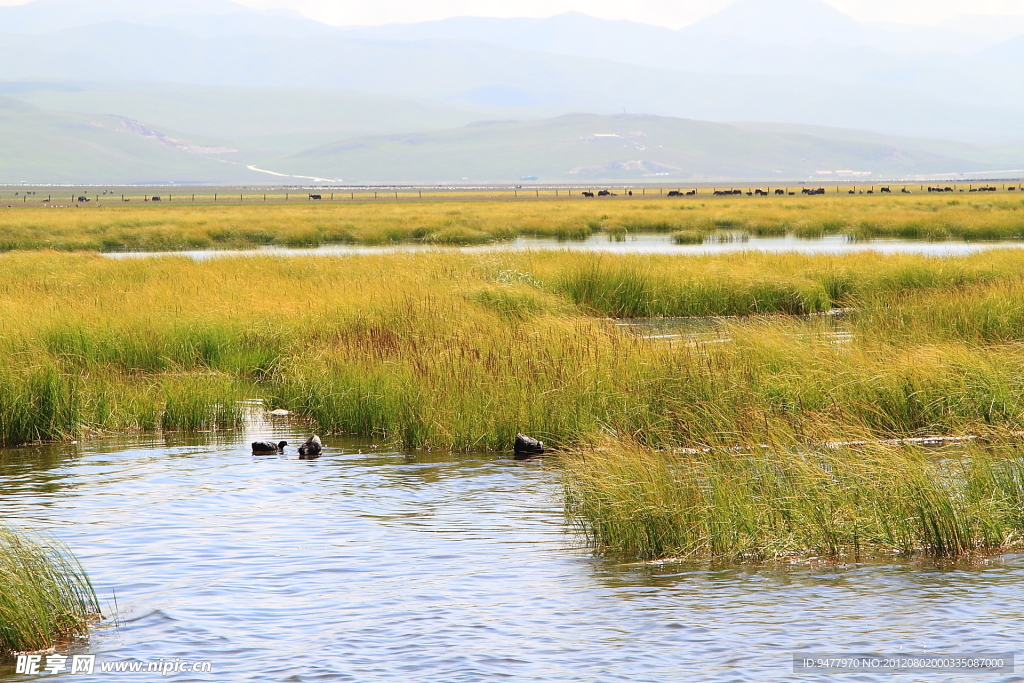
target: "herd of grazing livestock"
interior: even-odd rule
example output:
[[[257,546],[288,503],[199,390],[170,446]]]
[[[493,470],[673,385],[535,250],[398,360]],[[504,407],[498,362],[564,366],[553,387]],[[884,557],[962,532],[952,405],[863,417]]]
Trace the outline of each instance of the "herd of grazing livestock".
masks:
[[[773,195],[778,196],[795,196],[796,192],[785,189],[764,189],[756,188],[752,190],[728,189],[721,189],[713,188],[710,193],[714,196],[759,196],[768,197]],[[969,187],[969,189],[957,188],[949,186],[929,186],[926,190],[930,193],[975,192],[997,192],[999,188],[992,186]],[[696,196],[698,192],[697,188],[685,192],[681,190],[669,190],[665,196],[670,198]],[[584,197],[594,197],[619,196],[607,190],[601,190],[596,193],[592,191],[584,191],[580,194]],[[816,188],[801,188],[800,194],[809,196],[826,194],[826,189],[822,187]],[[847,191],[848,195],[865,194],[875,194],[875,187],[866,190],[852,188]],[[878,192],[884,194],[893,194],[891,186],[880,186]],[[903,187],[898,191],[902,194],[913,194],[913,190]],[[1012,192],[1017,191],[1017,186],[1004,186],[1004,190]],[[1024,184],[1019,187],[1024,192]],[[838,187],[835,192],[840,192]],[[630,190],[629,196],[633,196]]]

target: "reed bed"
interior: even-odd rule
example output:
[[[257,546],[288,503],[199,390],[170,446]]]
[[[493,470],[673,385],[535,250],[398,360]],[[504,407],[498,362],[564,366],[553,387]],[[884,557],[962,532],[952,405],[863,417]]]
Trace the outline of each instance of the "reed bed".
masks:
[[[1024,459],[1019,442],[935,453],[916,448],[875,445],[858,448],[825,448],[797,450],[776,444],[759,448],[685,452],[658,451],[628,439],[610,441],[563,456],[567,511],[573,523],[592,544],[609,554],[643,560],[663,558],[753,560],[818,557],[853,561],[888,555],[945,557],[1019,547],[1024,524]]]
[[[407,242],[430,244],[481,244],[524,236],[574,240],[601,234],[616,240],[635,233],[672,233],[677,243],[699,243],[705,239],[792,236],[808,238],[842,234],[858,240],[885,238],[936,240],[1014,240],[1024,238],[1024,200],[1010,196],[960,197],[916,195],[868,196],[827,195],[810,197],[732,198],[673,198],[649,196],[643,199],[475,200],[376,202],[343,201],[287,205],[246,202],[204,205],[166,203],[143,206],[114,202],[80,208],[15,207],[0,213],[0,251],[39,249],[70,251],[174,251],[196,249],[247,249],[264,246],[311,247],[329,244],[388,244]]]
[[[244,400],[257,399],[298,412],[319,431],[367,436],[407,448],[507,450],[517,432],[528,433],[566,451],[568,509],[593,542],[610,552],[643,558],[702,555],[765,558],[806,551],[834,556],[872,552],[954,554],[1015,544],[1020,508],[1016,447],[970,451],[965,457],[940,461],[912,448],[821,449],[821,444],[938,435],[972,435],[999,440],[1024,428],[1024,251],[1002,250],[964,257],[754,254],[707,257],[611,256],[580,253],[433,253],[319,258],[237,257],[198,262],[174,257],[119,261],[96,255],[16,252],[0,256],[0,351],[7,361],[0,371],[0,442],[11,444],[127,429],[191,430],[229,428],[241,422]],[[721,315],[714,337],[647,338],[615,323],[620,317]],[[840,335],[829,316],[796,316],[851,308]]]
[[[933,319],[944,306],[977,325],[996,319],[996,293],[1010,320],[1024,265],[1024,252],[1002,251],[962,258],[742,254],[722,257],[615,257],[572,253],[383,255],[320,259],[315,264],[288,258],[242,258],[197,262],[175,257],[122,262],[96,256],[14,252],[3,257],[6,278],[0,283],[0,351],[10,360],[0,374],[0,438],[5,443],[67,438],[91,431],[134,429],[206,429],[232,427],[241,419],[238,401],[259,397],[307,415],[322,429],[383,438],[408,447],[505,449],[517,431],[529,430],[554,444],[570,445],[605,427],[640,436],[646,443],[677,446],[716,445],[770,438],[815,439],[842,432],[885,436],[1020,427],[1021,348],[999,335],[930,334],[929,326],[962,329]],[[725,327],[728,344],[663,343],[626,332],[603,316],[805,313],[849,306],[858,308],[853,342],[838,345],[827,327],[771,317]]]
[[[100,610],[96,596],[87,574],[80,564],[64,546],[53,539],[0,527],[0,654],[46,649],[86,634],[90,622],[99,616]]]

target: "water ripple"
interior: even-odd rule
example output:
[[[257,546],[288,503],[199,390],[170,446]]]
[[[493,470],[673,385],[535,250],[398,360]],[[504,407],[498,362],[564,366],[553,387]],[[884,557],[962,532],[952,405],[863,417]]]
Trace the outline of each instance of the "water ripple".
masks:
[[[1017,598],[1024,586],[1024,557],[1013,555],[982,566],[893,564],[841,567],[700,567],[622,565],[590,556],[565,531],[554,474],[544,464],[523,465],[495,455],[406,455],[351,441],[326,439],[327,453],[320,460],[250,456],[246,443],[253,437],[301,441],[301,435],[282,425],[269,433],[178,437],[172,444],[153,437],[9,451],[0,455],[0,515],[16,524],[52,530],[72,547],[92,574],[103,603],[118,606],[118,624],[98,628],[88,648],[102,660],[212,660],[214,674],[176,674],[174,681],[652,681],[775,681],[792,679],[793,651],[1013,651],[1024,626],[1024,609]],[[916,681],[916,675],[846,674],[849,681]],[[801,681],[835,680],[834,675],[802,675]],[[978,680],[977,676],[949,674],[942,681]]]

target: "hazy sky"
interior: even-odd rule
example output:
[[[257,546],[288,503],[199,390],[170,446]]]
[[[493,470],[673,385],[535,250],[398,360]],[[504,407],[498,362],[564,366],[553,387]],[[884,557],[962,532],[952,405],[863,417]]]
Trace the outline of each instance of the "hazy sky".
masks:
[[[240,0],[245,4],[255,7],[291,7],[313,18],[333,24],[371,24],[420,21],[455,16],[549,16],[568,11],[577,11],[608,19],[626,19],[678,28],[711,14],[729,4],[732,0],[563,0],[378,0],[370,2],[363,0]],[[976,0],[966,3],[961,0],[826,0],[829,4],[863,21],[934,24],[944,19],[964,14],[1005,14],[1024,15],[1024,0]]]
[[[454,16],[543,17],[570,11],[576,11],[607,19],[625,19],[677,28],[694,22],[730,4],[734,0],[370,0],[234,0],[243,4],[262,9],[282,7],[294,9],[314,19],[337,25],[403,23],[436,19]],[[866,0],[823,0],[829,4],[862,21],[931,24],[962,14],[1024,15],[1024,0]],[[23,5],[29,0],[0,0],[0,5]]]

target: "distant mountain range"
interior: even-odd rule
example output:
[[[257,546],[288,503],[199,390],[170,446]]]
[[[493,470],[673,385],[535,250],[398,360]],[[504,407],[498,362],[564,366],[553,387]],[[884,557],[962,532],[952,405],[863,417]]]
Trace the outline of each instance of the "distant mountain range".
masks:
[[[478,177],[511,179],[531,149],[537,173],[555,177],[577,167],[610,177],[652,177],[657,163],[671,170],[656,172],[719,178],[731,174],[801,174],[858,164],[877,173],[967,172],[1024,166],[1012,142],[1024,139],[1024,17],[969,17],[932,28],[862,24],[818,0],[739,0],[714,16],[680,30],[567,14],[545,19],[458,18],[415,24],[354,28],[329,27],[292,12],[261,12],[224,0],[37,0],[24,5],[0,8],[0,94],[29,108],[0,124],[0,150],[19,147],[28,118],[38,118],[37,130],[64,131],[79,145],[78,129],[56,125],[80,114],[95,123],[126,120],[191,141],[180,150],[163,143],[150,168],[139,158],[138,172],[151,179],[165,158],[169,178],[250,178],[249,164],[274,162],[299,175],[384,179],[393,167],[420,179]],[[562,156],[545,153],[553,135],[586,136],[572,125],[586,117],[554,118],[582,112],[605,115],[643,113],[675,151],[661,161],[622,158],[614,148],[582,147]],[[772,130],[772,144],[752,147],[750,160],[705,156],[703,150],[727,130],[742,151],[748,126],[694,129],[696,122],[754,121],[803,127]],[[822,130],[868,130],[859,144],[905,149],[898,160],[865,148],[853,151]],[[435,151],[421,158],[389,140],[413,133],[422,136],[418,149]],[[211,162],[209,153],[182,150],[230,148],[247,163]],[[18,155],[0,161],[0,182],[19,177]],[[486,157],[478,165],[454,161],[472,154],[475,143]],[[520,122],[470,128],[466,124],[489,120]],[[510,135],[519,136],[511,147],[499,141]],[[940,146],[920,139],[960,141]],[[795,144],[790,134],[814,139]]]

